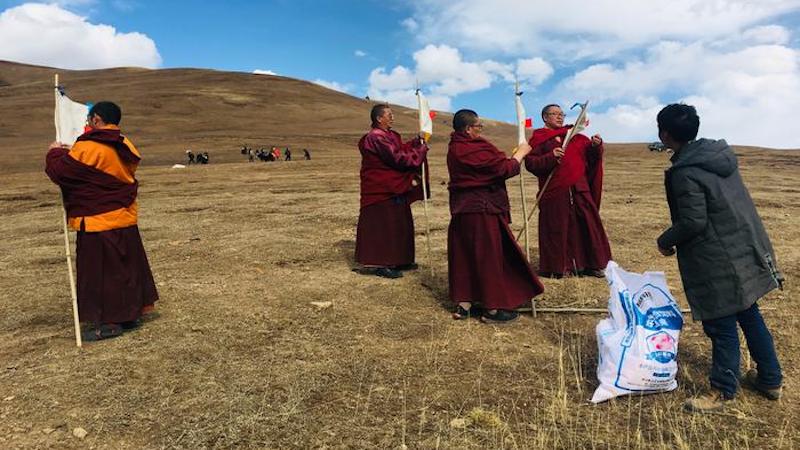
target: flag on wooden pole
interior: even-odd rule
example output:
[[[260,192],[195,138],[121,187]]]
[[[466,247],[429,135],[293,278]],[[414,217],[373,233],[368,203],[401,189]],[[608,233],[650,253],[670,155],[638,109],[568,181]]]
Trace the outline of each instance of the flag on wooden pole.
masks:
[[[56,141],[65,145],[72,146],[80,135],[83,134],[89,109],[88,105],[75,102],[68,98],[59,84],[58,74],[54,74],[55,104],[54,119],[56,131]],[[82,341],[78,309],[76,283],[73,272],[72,258],[67,221],[67,216],[62,197],[62,223],[64,230],[64,238],[66,258],[71,295],[76,346],[82,348]]]
[[[519,83],[515,82],[515,104],[517,117],[518,135],[518,145],[522,145],[527,143],[526,130],[530,123],[530,119],[526,118],[525,110],[521,100],[522,93],[519,89]],[[519,177],[522,202],[523,226],[525,254],[528,261],[530,262],[530,249],[529,240],[527,204],[524,179],[524,170],[520,170]]]
[[[418,87],[416,93],[418,100],[418,107],[419,129],[421,135],[425,142],[429,140],[433,133],[433,125],[432,118],[436,115],[430,109],[429,103]],[[421,164],[421,180],[423,191],[423,204],[425,217],[426,233],[427,255],[432,277],[434,273],[433,267],[430,237],[430,224],[428,212],[428,197],[429,187],[427,184],[427,159]]]

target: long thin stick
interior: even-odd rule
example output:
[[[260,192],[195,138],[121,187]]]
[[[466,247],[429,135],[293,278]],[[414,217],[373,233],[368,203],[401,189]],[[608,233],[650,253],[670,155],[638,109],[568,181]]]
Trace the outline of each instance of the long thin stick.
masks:
[[[61,205],[63,221],[66,261],[68,268],[68,276],[70,287],[73,314],[75,337],[77,347],[82,348],[82,339],[81,335],[77,299],[76,283],[74,278],[72,260],[71,249],[69,239],[69,235],[67,215],[63,200],[61,196]],[[56,140],[60,139],[59,121],[58,96],[59,75],[55,73],[54,82],[54,87],[56,99],[55,110]]]
[[[525,128],[525,124],[526,120],[525,116],[524,107],[521,101],[521,97],[523,94],[520,90],[518,80],[515,80],[515,90],[514,94],[517,119],[518,145],[526,143]],[[527,215],[527,202],[524,179],[524,171],[521,166],[519,174],[519,181],[522,203],[524,242],[526,259],[530,264],[530,247]],[[519,241],[519,236],[516,240]]]
[[[524,172],[521,168],[519,176],[520,178],[519,182],[521,194],[522,202],[522,206],[523,218],[528,218],[527,208],[527,204],[524,181]],[[525,219],[523,224],[524,242],[526,258],[530,263],[530,251],[529,236],[528,221],[529,220]],[[520,239],[517,237],[517,241]]]
[[[549,183],[550,182],[557,167],[550,173],[550,174],[543,185],[538,194],[533,208],[525,221],[525,228],[518,233],[516,239],[519,240],[523,232],[527,232],[527,227],[528,223],[531,219],[536,211],[541,199],[547,188]]]
[[[423,201],[425,220],[426,232],[427,254],[427,258],[430,269],[431,276],[434,276],[434,270],[432,258],[430,235],[430,223],[428,211],[428,190],[426,178],[426,169],[427,163],[424,161],[421,166],[422,168],[422,179],[423,197]]]

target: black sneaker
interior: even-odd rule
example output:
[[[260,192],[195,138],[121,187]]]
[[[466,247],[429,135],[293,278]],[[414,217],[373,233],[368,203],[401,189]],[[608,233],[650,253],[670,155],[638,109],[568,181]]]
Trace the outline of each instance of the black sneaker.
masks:
[[[510,323],[518,319],[519,313],[515,311],[505,310],[498,310],[493,314],[486,311],[481,318],[481,322],[492,324],[503,324]]]
[[[122,322],[119,324],[123,329],[124,330],[132,330],[140,327],[141,325],[141,321],[137,319],[137,320]]]
[[[386,267],[377,268],[374,272],[374,275],[381,277],[392,279],[403,277],[403,273],[398,270]]]
[[[392,267],[393,269],[401,271],[408,271],[417,270],[419,266],[418,265],[418,264],[413,262],[411,263]]]

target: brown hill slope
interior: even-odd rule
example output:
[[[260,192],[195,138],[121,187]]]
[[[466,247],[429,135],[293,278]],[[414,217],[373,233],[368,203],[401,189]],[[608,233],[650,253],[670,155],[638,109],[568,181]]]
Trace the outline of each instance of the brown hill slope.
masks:
[[[145,164],[163,164],[182,161],[185,148],[205,150],[211,152],[212,162],[242,160],[238,150],[243,143],[256,147],[273,145],[312,148],[316,150],[353,150],[358,138],[368,126],[369,102],[304,81],[284,77],[197,69],[172,69],[154,70],[135,68],[71,71],[0,61],[0,154],[4,171],[34,170],[41,166],[41,156],[54,135],[53,117],[53,74],[57,73],[71,98],[85,103],[111,99],[123,107],[123,128],[145,154]],[[398,106],[395,110],[397,130],[405,134],[416,130],[416,111]],[[515,130],[510,124],[488,121],[487,134],[490,138],[506,137],[499,143],[511,146]],[[437,134],[433,143],[443,143],[449,133],[452,114],[440,114],[436,119]]]

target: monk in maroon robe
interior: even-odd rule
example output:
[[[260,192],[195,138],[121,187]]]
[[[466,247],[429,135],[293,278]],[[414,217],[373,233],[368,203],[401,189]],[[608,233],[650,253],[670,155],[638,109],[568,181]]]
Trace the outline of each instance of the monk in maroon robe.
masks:
[[[137,198],[138,184],[134,174],[142,156],[129,139],[121,134],[118,125],[121,118],[121,109],[111,102],[99,102],[89,111],[90,130],[79,137],[71,149],[60,143],[53,143],[46,157],[46,172],[52,181],[60,186],[70,228],[77,232],[76,252],[78,309],[80,320],[93,325],[84,335],[84,340],[97,340],[119,336],[124,330],[137,327],[141,316],[153,309],[158,294],[137,226],[138,208]]]
[[[603,271],[612,257],[610,247],[599,213],[602,190],[603,167],[602,163],[603,145],[601,137],[595,134],[591,139],[579,133],[573,137],[565,150],[561,146],[571,126],[564,126],[564,113],[558,105],[548,105],[541,111],[545,127],[535,130],[529,142],[533,150],[525,159],[526,169],[538,177],[541,199],[539,205],[539,251],[540,257],[539,272],[541,276],[559,278],[567,274],[603,277]],[[544,188],[545,181],[552,175],[549,184]]]
[[[365,268],[361,272],[389,278],[402,277],[402,270],[416,269],[415,257],[414,227],[410,204],[414,201],[422,199],[422,190],[420,173],[422,164],[426,162],[428,148],[424,141],[418,136],[404,144],[400,134],[391,129],[394,115],[388,105],[377,105],[371,110],[372,129],[360,139],[358,146],[362,156],[360,175],[361,206],[357,228],[355,260]]]
[[[543,292],[543,286],[533,272],[509,227],[511,210],[504,180],[519,174],[521,161],[532,149],[523,143],[510,159],[480,135],[483,126],[477,114],[470,110],[460,110],[454,115],[451,139],[448,150],[447,161],[450,178],[449,184],[451,219],[448,231],[448,256],[450,300],[457,304],[453,319],[463,319],[476,314],[476,302],[483,306],[482,321],[490,323],[505,323],[518,318],[515,309],[528,302],[535,296]]]

